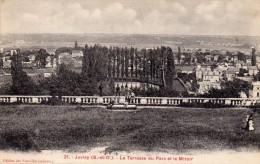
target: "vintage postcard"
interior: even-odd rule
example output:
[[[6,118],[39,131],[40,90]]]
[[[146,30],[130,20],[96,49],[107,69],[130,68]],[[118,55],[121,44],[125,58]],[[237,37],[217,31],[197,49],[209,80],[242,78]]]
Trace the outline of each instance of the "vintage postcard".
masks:
[[[260,4],[260,0],[86,0],[0,0],[0,164],[69,164],[98,163],[132,163],[217,164],[221,163],[236,164],[260,164]]]

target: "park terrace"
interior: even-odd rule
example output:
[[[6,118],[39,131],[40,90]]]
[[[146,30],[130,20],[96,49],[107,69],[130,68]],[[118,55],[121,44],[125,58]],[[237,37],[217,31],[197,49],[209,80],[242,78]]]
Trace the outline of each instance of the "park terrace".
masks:
[[[185,103],[202,103],[200,104],[207,103],[237,106],[251,106],[256,104],[258,99],[260,98],[212,98],[178,97],[136,97],[132,100],[131,104],[133,104],[143,106],[176,106],[181,105]],[[125,102],[125,97],[123,96],[102,96],[104,97],[98,96],[63,96],[62,95],[61,100],[64,104],[70,104],[93,105],[105,105],[109,104],[112,100],[114,100],[116,104],[124,104]],[[0,102],[6,104],[18,103],[31,104],[44,104],[49,102],[53,97],[51,96],[26,96],[16,95],[18,96],[10,95],[4,95],[0,96]]]

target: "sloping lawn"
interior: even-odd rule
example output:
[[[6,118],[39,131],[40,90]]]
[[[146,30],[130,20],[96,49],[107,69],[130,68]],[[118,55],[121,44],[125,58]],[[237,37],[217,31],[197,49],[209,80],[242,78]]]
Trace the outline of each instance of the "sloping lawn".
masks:
[[[255,114],[254,122],[256,130],[251,132],[241,130],[247,113],[247,109],[203,109],[181,108],[171,108],[143,109],[133,112],[125,111],[116,112],[109,111],[103,108],[93,107],[86,107],[78,108],[74,106],[37,106],[23,105],[17,106],[0,106],[0,150],[12,149],[22,151],[34,150],[38,151],[46,149],[50,150],[63,149],[69,150],[79,146],[91,148],[101,146],[107,146],[107,151],[130,151],[134,150],[155,151],[174,150],[172,151],[184,152],[190,150],[210,150],[233,149],[242,150],[260,149],[260,113]]]

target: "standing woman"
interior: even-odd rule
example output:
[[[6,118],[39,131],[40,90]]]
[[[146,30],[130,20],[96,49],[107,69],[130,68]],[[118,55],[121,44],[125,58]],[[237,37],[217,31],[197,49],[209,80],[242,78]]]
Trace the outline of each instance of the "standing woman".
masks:
[[[254,130],[254,128],[253,125],[254,127],[253,120],[254,113],[250,113],[248,121],[248,129],[246,129],[250,131]]]

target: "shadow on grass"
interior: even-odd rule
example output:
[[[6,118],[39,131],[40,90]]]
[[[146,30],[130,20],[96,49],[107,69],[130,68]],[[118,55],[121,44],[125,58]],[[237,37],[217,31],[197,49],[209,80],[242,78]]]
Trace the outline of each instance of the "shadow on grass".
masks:
[[[38,147],[36,143],[33,139],[32,133],[28,131],[22,130],[17,130],[15,131],[11,131],[5,132],[1,135],[1,139],[0,140],[2,140],[1,143],[2,143],[0,147],[2,148],[0,149],[11,149],[21,151],[39,151]]]

